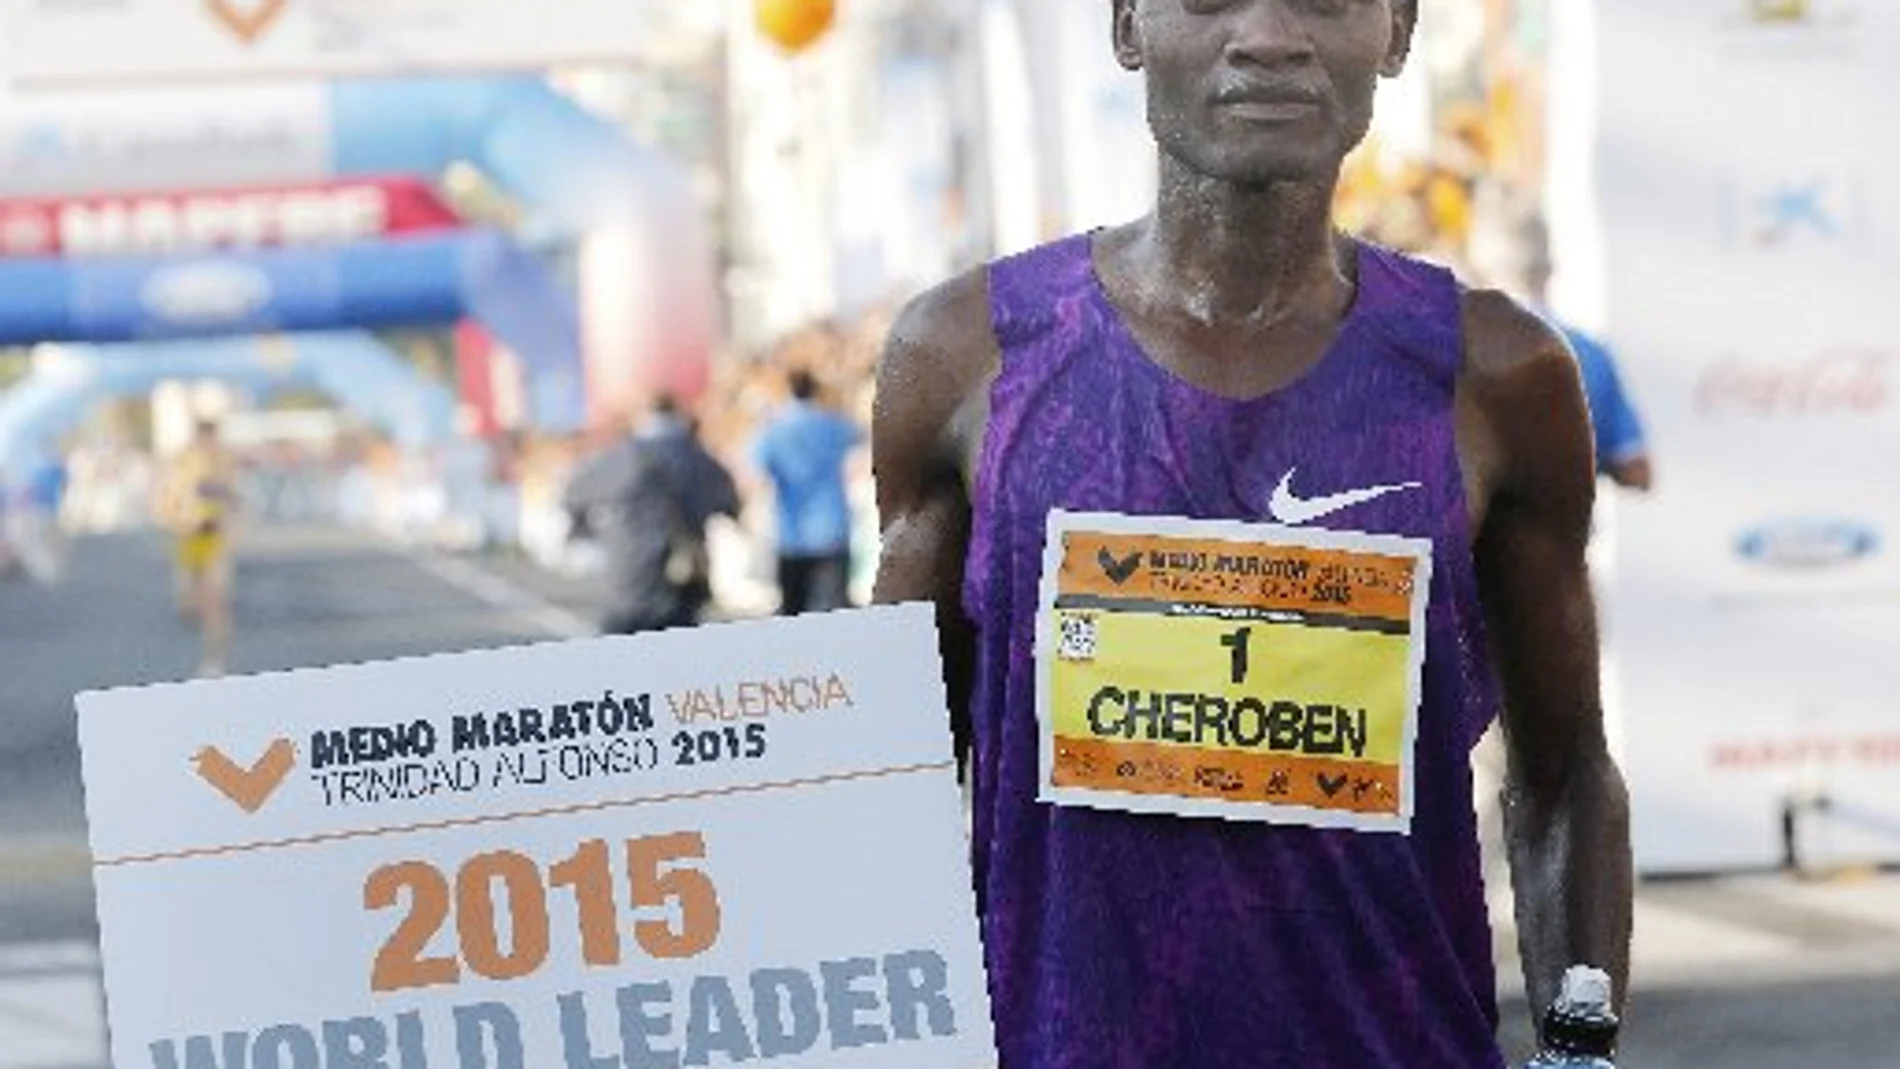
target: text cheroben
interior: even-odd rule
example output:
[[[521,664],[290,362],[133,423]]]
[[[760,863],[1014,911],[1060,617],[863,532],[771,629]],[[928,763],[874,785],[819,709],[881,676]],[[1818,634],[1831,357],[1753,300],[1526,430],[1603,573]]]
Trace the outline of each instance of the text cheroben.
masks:
[[[1086,716],[1091,733],[1096,737],[1170,743],[1197,747],[1218,746],[1294,753],[1311,756],[1366,756],[1370,732],[1368,710],[1324,704],[1303,704],[1286,700],[1267,701],[1249,695],[1231,699],[1222,695],[1190,692],[1148,693],[1107,685],[1098,689],[1090,700]]]
[[[949,967],[943,955],[929,949],[820,962],[815,968],[756,968],[741,979],[705,974],[679,985],[663,980],[620,985],[608,1000],[600,992],[565,992],[543,1007],[559,1034],[563,1069],[666,1069],[708,1065],[716,1054],[725,1062],[793,1057],[820,1049],[842,1050],[948,1038],[958,1034]],[[530,1069],[522,1005],[485,1000],[433,1014],[411,1010],[383,1017],[352,1017],[157,1040],[147,1045],[153,1069]],[[438,1028],[453,1034],[454,1059],[431,1061],[429,1037]],[[595,1017],[608,1018],[613,1039],[597,1048]],[[531,1069],[554,1064],[536,1060]]]
[[[654,694],[643,692],[620,695],[609,689],[597,699],[581,698],[548,706],[454,715],[445,727],[430,719],[312,731],[309,743],[310,775],[329,807],[411,801],[441,794],[631,775],[668,763],[682,766],[764,758],[768,746],[764,723],[774,717],[855,708],[856,700],[842,674],[811,674],[683,689],[662,695],[679,731],[658,741]]]

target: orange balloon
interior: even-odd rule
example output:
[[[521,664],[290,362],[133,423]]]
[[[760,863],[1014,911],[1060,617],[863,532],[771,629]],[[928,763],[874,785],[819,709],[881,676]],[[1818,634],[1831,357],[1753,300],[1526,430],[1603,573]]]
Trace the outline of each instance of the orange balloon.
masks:
[[[802,51],[820,39],[834,24],[836,12],[836,0],[755,0],[755,16],[759,31],[786,50],[793,52]]]

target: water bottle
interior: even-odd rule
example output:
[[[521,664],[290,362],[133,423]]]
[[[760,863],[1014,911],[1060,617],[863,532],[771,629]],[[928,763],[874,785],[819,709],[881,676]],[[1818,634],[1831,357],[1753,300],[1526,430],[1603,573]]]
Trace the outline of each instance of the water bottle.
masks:
[[[1619,1027],[1612,1005],[1610,976],[1600,970],[1585,966],[1574,966],[1564,975],[1559,996],[1543,1018],[1542,1050],[1525,1069],[1616,1069],[1612,1061]]]

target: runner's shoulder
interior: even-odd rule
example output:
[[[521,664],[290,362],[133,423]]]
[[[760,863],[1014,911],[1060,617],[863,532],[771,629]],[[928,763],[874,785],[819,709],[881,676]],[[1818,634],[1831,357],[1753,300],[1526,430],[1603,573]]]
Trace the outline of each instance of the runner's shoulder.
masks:
[[[938,433],[946,429],[993,378],[1002,358],[991,326],[988,267],[972,269],[918,295],[901,310],[890,329],[879,366],[877,398],[879,422],[909,424]]]
[[[1587,527],[1591,481],[1589,417],[1578,364],[1561,332],[1516,299],[1496,290],[1474,289],[1465,293],[1463,304],[1465,351],[1459,393],[1477,417],[1467,463],[1492,470],[1493,489],[1559,503],[1566,515],[1581,511]]]
[[[1576,378],[1575,360],[1563,333],[1516,298],[1496,289],[1473,288],[1464,293],[1465,374],[1492,385],[1508,385],[1511,381],[1553,375]]]
[[[985,379],[1000,361],[1000,352],[991,326],[988,266],[980,266],[950,279],[916,296],[902,308],[891,329],[884,356],[884,364],[893,373],[941,376],[973,383]]]

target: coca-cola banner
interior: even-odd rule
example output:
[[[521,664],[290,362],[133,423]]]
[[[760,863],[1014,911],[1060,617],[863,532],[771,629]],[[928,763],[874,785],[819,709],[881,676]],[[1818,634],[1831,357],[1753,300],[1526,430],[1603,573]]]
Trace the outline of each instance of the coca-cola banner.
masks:
[[[461,222],[426,182],[409,178],[376,178],[276,187],[181,193],[134,194],[66,199],[0,199],[0,256],[102,256],[183,253],[215,249],[345,243],[392,235],[455,228]]]
[[[1799,861],[1900,861],[1900,429],[1900,185],[1900,148],[1886,110],[1843,103],[1900,99],[1900,73],[1889,46],[1900,45],[1900,5],[1880,0],[1829,0],[1773,5],[1741,0],[1564,0],[1563,13],[1584,28],[1594,7],[1597,122],[1593,174],[1602,248],[1600,320],[1649,429],[1660,482],[1652,496],[1616,495],[1617,540],[1607,613],[1640,866],[1651,871],[1728,869],[1781,863],[1787,812]],[[1588,266],[1565,259],[1590,241],[1557,248],[1560,271]]]

